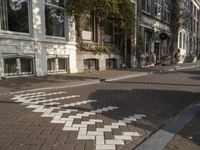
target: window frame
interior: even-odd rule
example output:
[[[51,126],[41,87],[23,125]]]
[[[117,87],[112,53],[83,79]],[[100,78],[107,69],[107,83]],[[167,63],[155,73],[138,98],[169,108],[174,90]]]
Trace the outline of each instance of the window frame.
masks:
[[[12,77],[27,76],[33,76],[35,73],[35,62],[34,57],[22,56],[15,56],[11,57],[4,57],[3,60],[4,73],[5,77]],[[16,65],[16,69],[15,67],[16,72],[12,73],[6,73],[5,67],[6,63],[5,64],[5,59],[15,59],[16,61],[15,60]],[[31,72],[22,72],[22,62],[21,60],[24,59],[30,59],[31,61],[30,68],[31,66]]]
[[[144,11],[145,13],[151,14],[152,11],[152,0],[143,0],[141,1],[141,4],[143,4],[144,3],[144,6],[142,5],[142,11]],[[150,8],[150,10],[148,11],[148,4]],[[150,4],[150,5],[149,4]]]
[[[44,0],[44,12],[45,20],[44,18],[45,26],[45,31],[44,35],[45,35],[47,39],[56,39],[65,40],[69,40],[66,38],[68,38],[66,34],[66,27],[67,29],[66,25],[67,27],[66,20],[66,15],[63,7],[59,6],[55,4],[52,4],[45,1],[47,0]],[[46,6],[49,6],[54,7],[54,8],[63,10],[64,15],[63,26],[64,34],[65,35],[61,36],[47,35],[46,32],[47,34],[46,21],[46,13],[45,15],[46,11]]]
[[[47,70],[48,74],[55,74],[64,73],[68,73],[69,71],[69,56],[64,57],[60,56],[49,56],[47,59]],[[65,59],[66,62],[65,67],[67,67],[63,70],[64,69],[60,69],[59,59]],[[49,70],[48,67],[48,60],[54,60],[54,70]]]
[[[0,21],[0,33],[5,34],[17,35],[22,36],[29,36],[31,37],[33,33],[33,28],[32,30],[33,23],[31,17],[32,19],[32,1],[30,0],[25,0],[27,3],[27,5],[28,9],[27,7],[28,11],[28,22],[29,26],[28,24],[29,32],[30,33],[19,32],[15,31],[3,30],[1,25],[2,21],[1,18]],[[2,16],[1,12],[1,10],[0,12],[0,19]],[[1,5],[1,0],[0,3]]]
[[[88,31],[83,29],[82,33],[82,37],[84,42],[88,43],[92,42],[93,43],[98,42],[96,40],[97,36],[96,32],[97,32],[96,17],[95,13],[89,13],[91,14],[87,14],[90,15],[92,18],[91,17],[92,21],[92,31]],[[91,40],[87,39],[84,39],[83,35],[84,31],[86,35],[87,31],[89,33],[90,32],[92,36],[92,39]]]

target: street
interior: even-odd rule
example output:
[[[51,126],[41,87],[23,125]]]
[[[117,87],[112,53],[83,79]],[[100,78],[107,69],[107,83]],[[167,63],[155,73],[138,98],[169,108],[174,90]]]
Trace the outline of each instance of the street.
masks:
[[[200,100],[200,68],[186,70],[162,74],[157,74],[115,81],[105,82],[89,85],[56,90],[41,91],[1,96],[0,101],[0,149],[5,150],[103,150],[130,150],[137,147],[142,142],[166,124],[170,119],[174,117],[191,104]],[[199,149],[200,145],[194,145]],[[170,146],[165,149],[169,150]],[[193,142],[191,139],[189,142]]]

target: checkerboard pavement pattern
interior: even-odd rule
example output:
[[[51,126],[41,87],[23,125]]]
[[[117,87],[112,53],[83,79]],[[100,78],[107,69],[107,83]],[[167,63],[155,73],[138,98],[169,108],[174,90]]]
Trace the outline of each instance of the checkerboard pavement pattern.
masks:
[[[131,150],[159,128],[169,120],[194,101],[199,98],[200,83],[199,82],[199,71],[184,72],[164,74],[160,75],[155,75],[144,77],[132,78],[124,80],[97,84],[67,89],[19,94],[8,96],[0,97],[0,149],[5,150],[91,150],[102,149]]]
[[[41,117],[48,117],[52,118],[51,123],[56,124],[63,124],[63,131],[77,131],[78,133],[77,140],[94,140],[96,145],[95,150],[115,150],[117,145],[125,145],[125,141],[132,141],[133,137],[137,137],[142,136],[137,132],[123,131],[119,131],[120,134],[114,134],[112,129],[120,129],[120,127],[127,127],[127,124],[134,122],[147,116],[143,114],[134,114],[136,115],[126,117],[111,123],[108,125],[103,125],[103,119],[94,119],[89,116],[95,116],[98,114],[102,114],[105,112],[109,113],[109,111],[113,111],[118,110],[118,107],[113,106],[109,106],[96,109],[87,111],[79,112],[79,110],[72,107],[74,107],[97,102],[97,100],[88,100],[77,102],[70,103],[66,104],[62,104],[57,101],[80,97],[80,95],[71,95],[63,96],[47,99],[46,100],[46,96],[50,96],[64,94],[69,94],[65,92],[56,92],[52,93],[40,92],[32,93],[16,95],[12,98],[15,102],[20,103],[27,108],[33,109],[33,112],[38,113],[42,113]],[[88,125],[94,125],[97,123],[101,123],[103,127],[98,127],[93,131],[89,130]],[[111,133],[113,136],[112,140],[105,137],[105,133]],[[83,117],[88,118],[88,120],[83,120]],[[78,118],[79,123],[74,122]]]

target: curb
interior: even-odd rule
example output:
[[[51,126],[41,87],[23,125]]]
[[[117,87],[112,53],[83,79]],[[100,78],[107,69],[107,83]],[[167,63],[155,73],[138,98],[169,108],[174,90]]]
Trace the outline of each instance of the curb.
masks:
[[[196,103],[193,103],[187,107],[174,117],[168,121],[165,125],[156,132],[137,146],[134,150],[160,150],[165,148],[166,146],[179,131],[184,128],[184,126],[192,120],[199,111],[200,113],[200,103],[194,104]],[[199,102],[199,100],[195,101],[198,102]]]
[[[2,94],[0,94],[0,96],[7,95],[20,94],[28,92],[34,92],[48,90],[58,89],[69,88],[81,86],[95,84],[100,83],[100,80],[98,79],[96,79],[92,81],[87,81],[79,83],[75,83],[70,85],[62,86],[55,86],[40,88],[33,89],[27,90],[18,91],[14,92],[9,92]]]
[[[0,92],[0,96],[11,95],[15,94],[19,94],[29,92],[34,92],[48,90],[58,89],[69,88],[82,86],[95,84],[103,82],[108,82],[120,80],[131,78],[139,77],[144,76],[152,75],[157,73],[158,72],[150,71],[148,72],[140,72],[133,74],[125,76],[118,77],[112,78],[106,78],[94,79],[91,81],[85,81],[78,83],[74,83],[70,85],[62,86],[53,86],[49,87],[39,88],[34,89],[26,90],[12,92],[8,92],[1,94]],[[162,73],[169,72],[173,72],[181,70],[197,68],[200,67],[200,65],[194,65],[192,66],[184,67],[169,69],[163,70],[165,71],[161,71]]]
[[[125,79],[138,77],[145,76],[152,74],[153,74],[153,70],[152,72],[146,72],[134,74],[129,75],[120,77],[112,78],[107,78],[100,81],[110,82],[113,81],[121,80]]]

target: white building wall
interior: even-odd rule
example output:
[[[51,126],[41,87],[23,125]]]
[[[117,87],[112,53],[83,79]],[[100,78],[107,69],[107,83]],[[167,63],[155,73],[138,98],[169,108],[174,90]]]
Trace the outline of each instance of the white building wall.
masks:
[[[188,54],[189,50],[189,32],[184,29],[181,28],[179,31],[178,40],[178,47],[180,50],[181,55],[180,62],[181,63],[183,63],[185,59]],[[180,39],[180,32],[181,34],[182,37]],[[185,39],[184,41],[184,37],[185,35]],[[180,44],[181,41],[181,46]]]
[[[24,34],[13,32],[0,30],[0,79],[5,76],[4,71],[4,65],[3,58],[10,56],[31,56],[35,57],[35,75],[39,76],[43,76],[48,74],[47,67],[47,59],[49,55],[57,57],[69,57],[69,73],[73,73],[77,72],[76,59],[76,53],[75,32],[75,28],[74,23],[68,21],[69,19],[65,16],[65,38],[60,38],[50,37],[46,36],[45,31],[46,33],[45,24],[45,8],[44,1],[32,0],[31,6],[30,17],[30,34]]]

